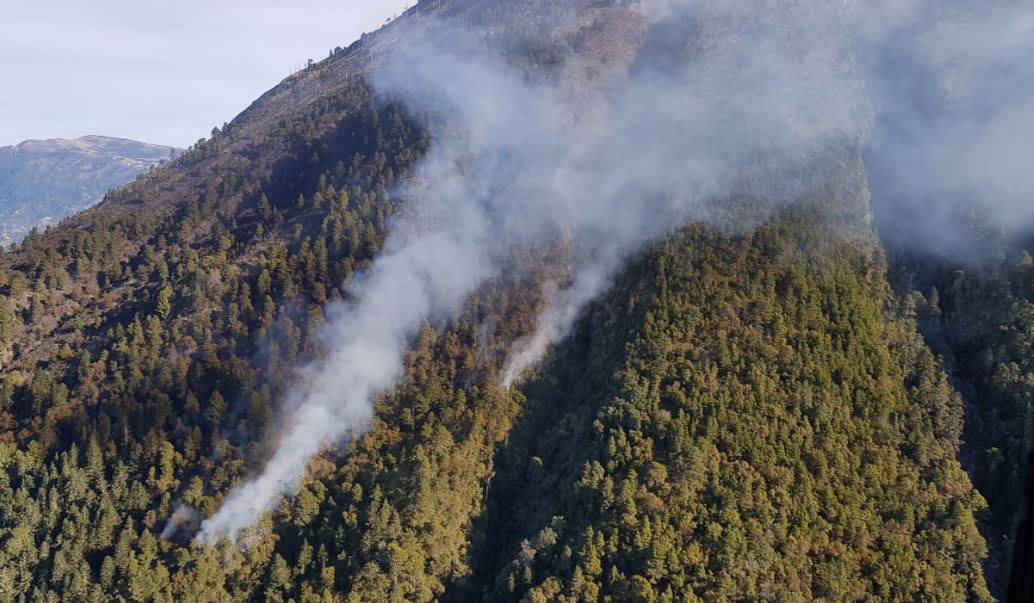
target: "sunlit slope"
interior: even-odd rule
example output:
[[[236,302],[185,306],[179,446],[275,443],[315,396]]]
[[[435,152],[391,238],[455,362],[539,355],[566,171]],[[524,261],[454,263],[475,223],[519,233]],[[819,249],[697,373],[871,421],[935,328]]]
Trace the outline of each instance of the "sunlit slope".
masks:
[[[986,550],[973,515],[985,506],[956,459],[962,427],[962,404],[916,331],[910,310],[888,291],[881,254],[845,242],[818,207],[799,208],[744,236],[726,236],[704,227],[690,227],[643,256],[582,322],[575,337],[556,349],[536,380],[525,385],[526,407],[500,457],[488,498],[487,539],[479,550],[485,600],[598,600],[852,600],[869,596],[882,600],[982,600],[988,597],[980,565]]]

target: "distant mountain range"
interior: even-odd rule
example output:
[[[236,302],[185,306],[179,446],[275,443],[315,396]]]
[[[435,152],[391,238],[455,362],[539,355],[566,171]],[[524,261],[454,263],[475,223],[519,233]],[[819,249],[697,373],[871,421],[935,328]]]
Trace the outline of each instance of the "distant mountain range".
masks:
[[[0,243],[6,246],[20,240],[34,228],[56,223],[67,216],[99,202],[110,189],[126,184],[154,165],[179,153],[178,149],[124,139],[99,136],[86,136],[76,139],[29,140],[17,145],[0,148]]]

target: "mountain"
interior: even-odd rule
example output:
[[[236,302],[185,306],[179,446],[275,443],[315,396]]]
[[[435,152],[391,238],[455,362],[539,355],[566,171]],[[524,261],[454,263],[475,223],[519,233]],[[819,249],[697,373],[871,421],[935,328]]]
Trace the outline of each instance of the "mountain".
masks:
[[[741,14],[694,26],[658,22],[636,2],[423,1],[391,24],[285,80],[208,139],[0,257],[0,591],[4,600],[161,601],[569,601],[888,600],[989,601],[1001,587],[1008,552],[999,540],[1019,509],[1011,476],[1022,474],[1024,396],[1029,392],[1030,264],[1021,244],[999,271],[917,258],[881,241],[865,158],[853,144],[831,145],[805,167],[778,165],[779,187],[756,171],[746,184],[632,248],[540,360],[511,385],[504,376],[515,345],[529,341],[577,275],[581,251],[572,227],[542,246],[516,241],[504,260],[488,256],[450,265],[450,285],[461,271],[507,262],[444,316],[428,316],[405,341],[400,381],[373,396],[369,415],[341,442],[321,446],[284,500],[231,540],[198,540],[199,530],[274,456],[303,394],[346,339],[366,325],[339,321],[404,244],[393,237],[399,224],[435,225],[415,204],[456,124],[442,125],[428,94],[398,99],[378,88],[382,68],[407,47],[427,55],[426,36],[459,28],[487,41],[521,77],[494,81],[503,97],[531,89],[560,99],[535,114],[537,96],[521,97],[506,136],[484,137],[499,156],[538,165],[506,145],[555,127],[552,108],[621,89],[622,83],[723,43],[735,45],[755,23]],[[561,201],[536,203],[537,179],[520,179],[520,208],[547,212]],[[492,121],[469,81],[455,78],[467,92],[446,99]],[[575,168],[610,150],[591,136],[576,145]],[[389,308],[421,306],[424,299],[390,290],[372,303]],[[651,181],[677,182],[699,162],[648,170]],[[347,361],[377,371],[388,355],[369,345]],[[476,174],[479,156],[461,145],[459,174]],[[595,133],[595,114],[586,110],[567,134]],[[669,134],[637,113],[629,129],[647,128],[653,141]],[[614,154],[641,170],[647,145]],[[349,383],[325,392],[333,403],[351,395]],[[631,200],[660,213],[666,206],[644,195]],[[630,231],[609,231],[600,255]],[[750,120],[749,113],[719,124],[722,132]],[[504,196],[506,187],[485,186],[485,198]],[[640,218],[614,207],[621,225]],[[632,107],[670,96],[632,97]],[[489,172],[509,173],[492,155]],[[773,148],[741,154],[774,158]]]
[[[13,242],[19,242],[31,229],[55,224],[70,215],[99,202],[110,189],[126,184],[150,168],[175,156],[178,151],[174,148],[100,136],[86,136],[72,140],[30,140],[13,146],[0,148],[0,244],[6,246]]]

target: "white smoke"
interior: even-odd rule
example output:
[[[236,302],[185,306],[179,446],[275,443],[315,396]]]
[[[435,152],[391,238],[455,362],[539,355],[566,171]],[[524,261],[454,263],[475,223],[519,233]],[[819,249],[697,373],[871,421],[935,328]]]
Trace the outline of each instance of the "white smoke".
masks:
[[[569,329],[583,307],[604,290],[626,256],[689,220],[709,219],[707,208],[717,199],[741,196],[765,197],[775,207],[806,195],[811,185],[804,176],[821,156],[850,154],[868,141],[874,122],[874,93],[886,89],[873,50],[925,17],[925,2],[854,5],[807,0],[663,1],[644,4],[643,34],[662,27],[679,43],[645,47],[638,56],[612,56],[608,69],[625,69],[616,87],[585,90],[584,80],[567,75],[593,71],[575,54],[561,70],[536,70],[499,53],[480,38],[460,28],[444,27],[397,56],[373,76],[380,95],[404,102],[427,118],[435,141],[406,194],[408,208],[391,228],[385,249],[351,291],[357,303],[328,311],[327,338],[333,351],[325,362],[305,371],[286,406],[282,437],[262,473],[230,493],[221,509],[203,524],[198,540],[210,543],[226,535],[232,538],[296,490],[310,458],[322,448],[363,432],[370,423],[373,397],[393,387],[402,375],[405,348],[426,320],[454,318],[471,292],[512,264],[508,259],[515,249],[570,241],[577,250],[569,287],[556,293],[531,336],[515,344],[501,379],[508,387]]]
[[[326,335],[336,346],[326,362],[303,372],[290,399],[286,425],[276,451],[260,475],[231,492],[218,512],[203,523],[197,540],[211,543],[225,535],[232,538],[278,504],[282,496],[295,492],[309,460],[323,447],[366,429],[371,418],[372,397],[393,385],[401,375],[405,343],[417,333],[423,322],[434,315],[451,316],[458,310],[467,294],[479,285],[481,279],[473,270],[456,270],[454,259],[475,257],[481,247],[476,238],[483,229],[472,228],[474,216],[469,214],[465,223],[440,223],[436,232],[391,240],[368,274],[353,287],[353,294],[360,300],[354,307],[334,309],[328,322]]]
[[[575,281],[567,288],[555,295],[546,296],[550,302],[539,318],[533,333],[515,343],[505,367],[501,381],[503,386],[507,388],[511,387],[527,369],[539,361],[547,350],[550,344],[565,337],[583,307],[598,296],[609,284],[612,271],[618,267],[614,261],[597,261],[575,271]]]
[[[950,1],[942,2],[911,0],[898,6],[894,15],[904,18],[888,19],[881,4],[860,11],[859,45],[865,47],[869,85],[879,102],[879,118],[866,155],[881,229],[892,244],[959,256],[992,252],[992,242],[973,234],[985,224],[1008,237],[1028,231],[1034,220],[1034,170],[1029,169],[1034,158],[1034,2],[1027,0]]]

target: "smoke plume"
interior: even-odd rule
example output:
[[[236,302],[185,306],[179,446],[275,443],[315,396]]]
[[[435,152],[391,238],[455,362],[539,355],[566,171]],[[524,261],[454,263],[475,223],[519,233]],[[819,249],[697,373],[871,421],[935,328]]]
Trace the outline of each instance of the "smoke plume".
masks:
[[[508,387],[569,329],[583,307],[605,289],[628,255],[690,220],[709,220],[714,202],[735,197],[764,198],[773,210],[807,194],[814,185],[815,164],[832,156],[851,159],[864,148],[886,155],[885,179],[915,181],[909,170],[937,166],[942,139],[979,131],[980,148],[952,150],[953,179],[938,183],[945,188],[994,180],[1003,199],[1020,199],[1032,189],[1019,160],[965,173],[959,166],[1014,143],[1022,159],[1031,160],[1030,141],[1008,138],[1027,114],[1022,103],[1004,110],[997,99],[964,110],[987,115],[987,121],[958,124],[950,133],[913,132],[900,124],[913,124],[905,81],[913,66],[894,53],[902,53],[944,79],[932,94],[974,95],[990,79],[1004,97],[1011,72],[982,72],[980,66],[1031,46],[1020,25],[1008,21],[1023,11],[1013,3],[990,15],[946,11],[921,1],[848,4],[806,0],[657,0],[625,9],[640,28],[633,50],[593,64],[592,52],[564,54],[548,66],[536,65],[455,24],[443,25],[405,49],[374,75],[373,83],[381,97],[403,102],[428,121],[435,142],[405,192],[406,209],[392,226],[383,252],[350,288],[355,303],[328,311],[327,342],[332,351],[325,363],[305,369],[285,407],[282,437],[262,473],[229,494],[222,508],[201,526],[200,542],[235,536],[295,490],[309,460],[320,449],[365,431],[371,418],[373,397],[393,387],[402,375],[405,348],[425,321],[455,318],[471,292],[509,267],[514,249],[568,243],[575,249],[569,286],[553,295],[533,334],[515,344],[501,379]],[[934,48],[959,46],[948,34],[957,23],[981,32],[1007,21],[1012,34],[987,45],[961,69]],[[562,43],[564,31],[578,26],[575,18],[546,28]],[[1015,182],[997,180],[1004,170]]]
[[[894,20],[872,7],[863,12],[858,37],[866,52],[869,85],[879,104],[878,119],[866,156],[879,225],[890,244],[962,258],[994,251],[985,235],[992,230],[1006,239],[1029,232],[1034,219],[1034,170],[1029,169],[1034,158],[1034,2],[1012,0],[929,2],[911,1],[894,5]]]

